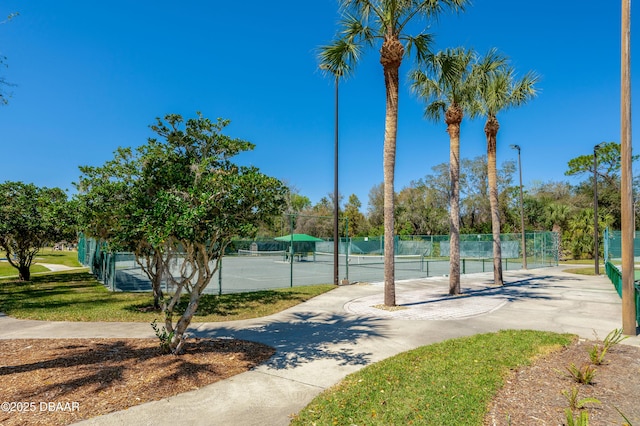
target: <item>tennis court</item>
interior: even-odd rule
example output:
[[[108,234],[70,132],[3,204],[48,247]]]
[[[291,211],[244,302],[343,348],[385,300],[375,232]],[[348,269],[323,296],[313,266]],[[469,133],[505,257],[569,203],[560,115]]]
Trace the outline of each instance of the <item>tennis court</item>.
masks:
[[[205,292],[211,294],[220,294],[319,284],[333,283],[334,269],[334,255],[327,250],[334,248],[331,241],[306,242],[293,250],[293,257],[288,250],[282,250],[286,245],[267,242],[235,241],[236,249],[222,258],[222,266],[215,274]],[[88,240],[85,246],[79,250],[79,258],[83,264],[91,266],[92,272],[109,288],[115,291],[148,291],[152,288],[149,280],[131,253],[115,253],[101,252],[97,245]],[[449,275],[449,259],[439,254],[448,252],[448,241],[430,236],[419,239],[397,241],[396,246],[399,254],[395,256],[395,280],[404,280]],[[339,279],[346,279],[350,282],[384,282],[384,256],[380,253],[382,245],[379,236],[359,239],[354,238],[340,242],[339,267]],[[488,257],[490,244],[484,236],[472,235],[461,247],[461,274],[467,274],[492,271],[492,259]],[[557,265],[557,250],[554,251],[554,238],[531,234],[527,234],[531,241],[532,250],[528,251],[528,267],[532,268]],[[518,242],[514,238],[503,242],[503,270],[516,270],[522,268]],[[176,259],[170,270],[172,275],[178,276],[181,264],[180,259]],[[279,250],[257,250],[262,247],[279,248]],[[254,248],[248,250],[240,246]]]
[[[222,267],[214,276],[204,293],[217,294],[243,292],[297,286],[310,285],[333,282],[333,254],[322,253],[311,254],[305,257],[294,257],[293,263],[289,261],[284,252],[270,255],[235,256],[225,256],[222,261]],[[348,257],[340,254],[339,275],[340,279],[348,277],[350,282],[384,282],[384,260],[382,256],[353,255]],[[449,275],[449,259],[431,259],[418,256],[395,256],[395,280],[402,280]],[[150,282],[138,264],[131,258],[127,259],[121,258],[115,262],[115,275],[111,287],[117,291],[151,291]],[[492,259],[461,259],[461,272],[465,274],[492,271]],[[502,266],[506,270],[521,269],[521,262],[511,259],[505,259]],[[171,270],[177,274],[181,263],[177,262]]]

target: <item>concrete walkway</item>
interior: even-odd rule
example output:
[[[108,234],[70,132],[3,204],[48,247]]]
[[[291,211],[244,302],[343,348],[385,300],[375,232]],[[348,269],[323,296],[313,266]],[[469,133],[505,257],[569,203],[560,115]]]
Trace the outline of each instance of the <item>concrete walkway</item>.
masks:
[[[36,264],[40,265],[54,272],[61,271],[66,271],[82,269],[86,269],[87,268],[82,266],[80,267],[72,267],[60,264],[53,264],[37,262]]]
[[[373,307],[383,303],[383,284],[344,286],[280,313],[259,319],[220,323],[194,324],[190,334],[198,337],[235,338],[256,341],[275,347],[277,352],[269,361],[253,370],[197,390],[78,423],[85,425],[165,425],[178,423],[196,425],[287,425],[291,415],[299,411],[323,390],[337,383],[345,376],[365,366],[413,348],[453,338],[504,329],[531,329],[574,333],[590,340],[596,334],[603,339],[612,329],[621,328],[621,301],[606,276],[592,277],[564,273],[560,267],[505,273],[506,286],[497,288],[491,285],[492,273],[462,276],[463,297],[447,297],[449,279],[444,277],[398,282],[396,292],[400,309],[389,311]],[[101,337],[154,337],[147,323],[77,323],[26,321],[0,316],[2,338]],[[640,346],[640,337],[631,337],[623,343]]]

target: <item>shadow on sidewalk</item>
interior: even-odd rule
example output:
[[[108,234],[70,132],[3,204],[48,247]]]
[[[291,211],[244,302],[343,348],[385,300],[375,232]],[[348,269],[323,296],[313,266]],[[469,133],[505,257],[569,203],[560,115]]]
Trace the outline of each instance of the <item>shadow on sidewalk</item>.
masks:
[[[210,329],[199,329],[191,334],[197,337],[229,338],[253,341],[269,345],[276,349],[276,354],[264,364],[269,368],[278,369],[293,368],[317,360],[331,360],[336,361],[341,365],[365,365],[369,363],[372,353],[358,350],[358,342],[364,339],[380,337],[384,337],[382,320],[374,318],[355,318],[351,316],[334,314],[328,315],[321,315],[309,313],[296,313],[288,316],[283,320],[268,323],[244,329],[220,326]]]
[[[547,289],[570,288],[569,283],[574,283],[581,280],[571,277],[565,277],[549,275],[542,276],[530,274],[519,279],[509,282],[505,280],[504,286],[495,286],[491,282],[487,282],[473,288],[465,290],[463,285],[463,293],[459,295],[454,296],[444,293],[438,295],[428,294],[429,297],[415,302],[400,304],[406,307],[424,305],[432,303],[455,300],[458,298],[469,297],[486,297],[499,298],[509,302],[514,302],[520,300],[551,300],[555,297],[543,291]]]

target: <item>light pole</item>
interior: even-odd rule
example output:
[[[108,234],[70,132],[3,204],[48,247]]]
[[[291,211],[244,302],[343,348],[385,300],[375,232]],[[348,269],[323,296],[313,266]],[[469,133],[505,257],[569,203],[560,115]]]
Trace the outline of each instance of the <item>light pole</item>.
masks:
[[[334,278],[334,284],[339,285],[339,245],[340,241],[339,236],[339,188],[338,181],[339,135],[339,80],[340,74],[337,70],[334,74],[335,76],[335,93],[334,142],[334,224]]]
[[[334,116],[334,200],[333,224],[334,254],[334,269],[333,273],[334,277],[334,284],[339,286],[339,246],[340,242],[339,231],[339,176],[338,172],[339,160],[339,80],[342,74],[341,70],[333,69],[325,63],[319,66],[323,71],[332,73],[335,79],[334,87],[335,93]]]
[[[509,146],[518,151],[519,182],[520,190],[520,206],[521,228],[521,240],[523,260],[522,263],[522,268],[526,270],[527,268],[526,242],[525,235],[524,219],[523,202],[523,192],[522,177],[521,154],[521,149],[519,145],[513,144]]]
[[[603,142],[594,146],[593,157],[594,188],[594,260],[595,264],[594,268],[595,272],[595,275],[599,275],[599,240],[598,217],[598,206],[597,183],[597,153],[598,149],[602,147],[605,143]]]

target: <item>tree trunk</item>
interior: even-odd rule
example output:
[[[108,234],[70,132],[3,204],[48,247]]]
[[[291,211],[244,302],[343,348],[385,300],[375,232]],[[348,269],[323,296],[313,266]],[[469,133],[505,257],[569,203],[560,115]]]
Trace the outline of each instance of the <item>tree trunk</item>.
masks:
[[[496,150],[497,140],[497,133],[499,129],[499,123],[495,117],[489,117],[484,128],[487,141],[487,166],[489,189],[489,196],[491,211],[492,232],[493,244],[493,261],[494,285],[503,285],[503,278],[501,258],[501,248],[500,233],[501,229],[499,209],[499,205],[497,181]]]
[[[170,300],[168,305],[166,301],[163,308],[165,315],[165,328],[169,334],[170,340],[168,344],[170,352],[176,355],[181,354],[187,337],[185,334],[197,310],[200,298],[203,292],[220,266],[221,262],[221,257],[225,250],[226,244],[220,246],[219,251],[214,254],[208,253],[205,244],[192,244],[191,248],[186,243],[181,245],[187,250],[183,261],[191,265],[192,274],[187,274],[181,273],[181,278],[179,282],[174,282],[176,285],[176,292]],[[189,302],[183,313],[174,326],[172,317],[174,308],[180,300],[180,295],[185,288],[189,288],[190,285],[190,290]],[[212,269],[208,268],[210,260],[216,258],[216,266]],[[163,261],[163,266],[168,273],[168,264]],[[190,284],[194,279],[197,281],[191,285]]]
[[[384,302],[385,306],[396,306],[395,289],[395,222],[394,218],[395,204],[394,182],[396,147],[399,86],[399,69],[405,49],[400,41],[391,37],[387,37],[384,42],[380,51],[385,81],[386,95],[386,105],[383,172],[384,176],[384,264],[384,277],[385,281]]]
[[[192,320],[193,315],[196,313],[199,301],[200,295],[198,291],[192,291],[189,302],[184,312],[176,324],[174,333],[171,340],[170,345],[171,352],[176,355],[181,354],[186,338],[185,333]]]
[[[153,264],[152,268],[155,273],[152,280],[152,285],[154,301],[154,309],[157,310],[161,309],[161,303],[160,303],[163,298],[163,294],[161,285],[162,281],[163,271],[162,265],[161,254],[154,253],[153,258]]]
[[[445,121],[447,125],[447,131],[450,137],[450,245],[450,265],[449,288],[449,295],[455,295],[460,294],[461,290],[460,285],[460,237],[459,188],[460,166],[460,126],[463,116],[463,111],[458,105],[450,105],[445,114]]]
[[[26,265],[19,265],[18,268],[19,276],[19,280],[22,281],[30,281],[30,267]]]
[[[150,250],[145,246],[135,252],[135,261],[141,268],[152,284],[154,310],[158,310],[162,309],[161,302],[163,298],[162,286],[161,285],[164,272],[162,254],[160,250]],[[168,254],[167,263],[170,263],[171,256]]]

